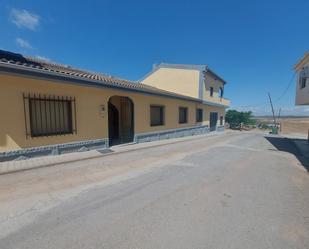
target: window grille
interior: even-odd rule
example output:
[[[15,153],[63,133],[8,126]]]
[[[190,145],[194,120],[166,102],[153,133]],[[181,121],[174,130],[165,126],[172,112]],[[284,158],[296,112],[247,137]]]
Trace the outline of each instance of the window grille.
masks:
[[[23,94],[24,110],[25,119],[26,137],[36,137],[49,136],[71,134],[77,133],[76,116],[76,102],[75,97],[53,96],[30,94]]]

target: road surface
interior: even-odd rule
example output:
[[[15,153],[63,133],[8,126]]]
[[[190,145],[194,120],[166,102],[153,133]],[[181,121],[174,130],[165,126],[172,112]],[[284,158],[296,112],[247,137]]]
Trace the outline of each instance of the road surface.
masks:
[[[104,157],[96,159],[0,176],[0,213],[2,218],[0,228],[0,249],[36,248],[40,249],[51,248],[55,249],[104,248],[108,249],[131,248],[140,248],[197,249],[201,248],[258,249],[270,248],[287,249],[309,248],[309,175],[292,153],[278,150],[278,144],[287,142],[283,139],[274,137],[266,139],[262,133],[239,133],[235,132],[211,137],[200,137],[193,140]],[[283,148],[289,148],[290,144],[285,144]]]

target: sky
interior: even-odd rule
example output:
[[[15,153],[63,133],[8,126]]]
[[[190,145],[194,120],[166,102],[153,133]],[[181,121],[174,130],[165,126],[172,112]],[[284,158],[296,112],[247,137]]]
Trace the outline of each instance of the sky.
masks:
[[[272,96],[276,113],[281,108],[282,115],[309,115],[309,107],[295,107],[295,95],[296,81],[293,67],[309,48],[309,20],[308,16],[309,0],[261,0],[257,1],[239,0],[170,1],[166,0],[147,1],[91,0],[86,1],[76,0],[44,0],[0,0],[0,49],[16,52],[80,68],[103,73],[131,80],[139,80],[152,69],[154,63],[205,64],[227,81],[225,92],[225,97],[231,100],[231,108],[245,111],[252,110],[255,115],[269,115],[271,110],[268,100],[268,91]]]

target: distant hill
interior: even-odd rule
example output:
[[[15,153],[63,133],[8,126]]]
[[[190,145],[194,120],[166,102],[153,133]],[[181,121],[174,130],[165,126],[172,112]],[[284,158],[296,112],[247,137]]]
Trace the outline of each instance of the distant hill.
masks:
[[[309,119],[309,116],[298,116],[289,115],[285,116],[280,116],[280,119]],[[274,117],[271,115],[266,115],[264,116],[253,116],[253,118],[258,119],[271,119]],[[276,117],[277,118],[278,118],[277,114]]]

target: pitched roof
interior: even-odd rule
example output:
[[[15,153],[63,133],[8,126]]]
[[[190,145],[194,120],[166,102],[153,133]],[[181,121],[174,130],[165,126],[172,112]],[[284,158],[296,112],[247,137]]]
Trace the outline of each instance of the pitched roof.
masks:
[[[38,77],[61,81],[62,82],[67,82],[71,84],[83,85],[102,88],[115,88],[121,90],[130,91],[153,95],[172,98],[196,102],[214,106],[227,107],[227,106],[213,102],[211,102],[196,98],[171,92],[164,90],[138,82],[131,81],[99,73],[92,72],[71,67],[71,66],[60,64],[19,54],[7,51],[0,50],[0,73],[2,72],[18,74],[28,76]]]
[[[185,64],[177,64],[165,63],[161,63],[157,65],[154,65],[153,67],[153,71],[148,74],[150,74],[154,71],[159,68],[168,68],[183,69],[194,70],[198,70],[203,72],[208,73],[212,75],[216,78],[223,82],[225,85],[226,83],[226,81],[212,70],[206,65]]]
[[[306,64],[308,61],[309,63],[309,51],[307,51],[304,55],[297,63],[294,67],[295,70],[297,71],[301,70],[301,69],[305,63]]]
[[[149,88],[143,84],[138,84],[135,82],[117,78],[111,76],[79,69],[66,65],[56,63],[45,60],[39,59],[33,57],[25,56],[18,54],[6,51],[0,50],[0,62],[7,63],[29,68],[34,68],[45,71],[53,72],[61,74],[75,76],[83,78],[101,81],[105,83],[115,84],[125,86],[136,88]]]
[[[100,73],[91,72],[86,70],[77,69],[70,66],[56,63],[27,56],[24,56],[20,54],[14,53],[8,51],[0,50],[0,68],[7,66],[12,66],[19,71],[23,71],[23,69],[28,69],[33,71],[38,72],[42,75],[47,77],[51,74],[71,79],[73,82],[80,79],[87,83],[93,83],[97,86],[117,88],[125,89],[129,90],[158,95],[200,102],[200,100],[195,98],[190,97],[163,90],[150,86],[137,82],[122,79]]]

